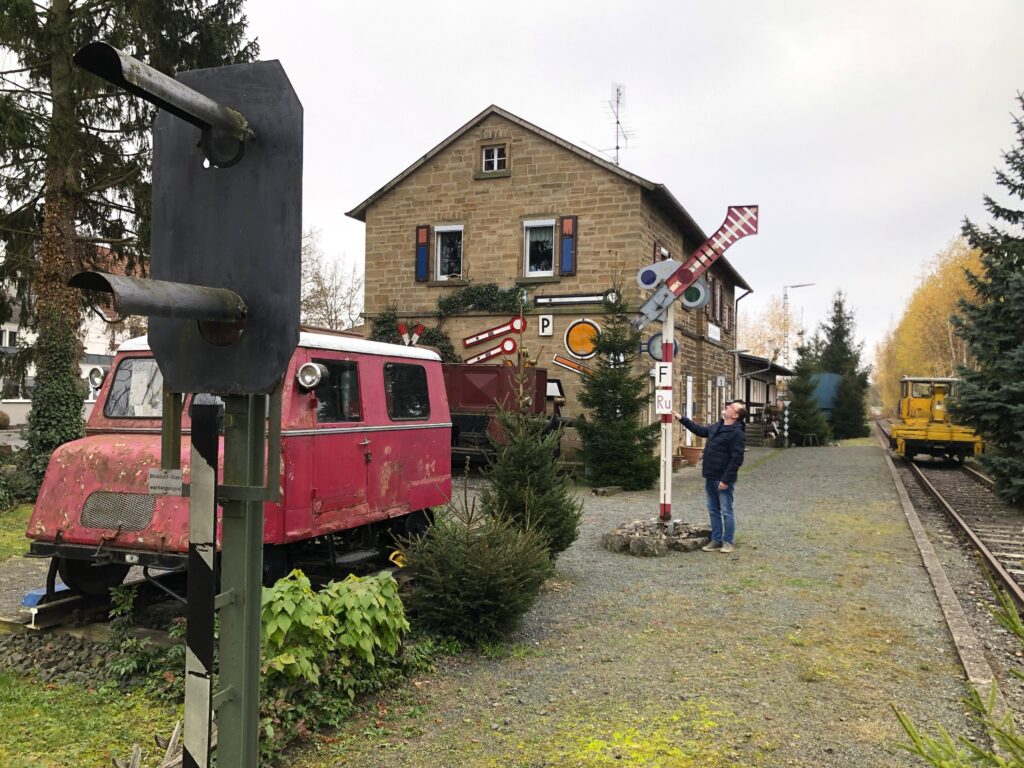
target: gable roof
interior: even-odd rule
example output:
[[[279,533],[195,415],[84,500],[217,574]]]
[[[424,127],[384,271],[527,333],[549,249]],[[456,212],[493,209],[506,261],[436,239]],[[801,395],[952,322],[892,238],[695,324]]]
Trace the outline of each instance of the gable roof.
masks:
[[[647,180],[575,145],[497,106],[492,104],[467,122],[345,215],[365,223],[366,212],[369,207],[404,181],[409,176],[460,138],[467,132],[492,115],[497,115],[621,177],[639,186],[649,194],[654,202],[679,226],[695,247],[706,241],[708,237],[692,217],[672,194],[665,185]],[[753,291],[740,275],[723,256],[714,262],[726,271],[736,285],[748,291]]]

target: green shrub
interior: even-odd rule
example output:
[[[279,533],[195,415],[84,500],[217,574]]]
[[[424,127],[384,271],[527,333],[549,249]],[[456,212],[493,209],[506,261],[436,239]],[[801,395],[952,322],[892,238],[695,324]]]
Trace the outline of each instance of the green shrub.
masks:
[[[400,678],[402,670],[381,661],[394,659],[399,650],[402,636],[409,628],[395,580],[388,572],[362,578],[354,575],[314,592],[306,575],[297,570],[262,592],[262,638],[261,753],[267,761],[290,743],[320,727],[337,725],[350,711],[356,694],[371,691]]]
[[[377,315],[371,322],[371,331],[369,339],[394,344],[405,344],[398,328],[399,321],[396,306],[388,306]],[[428,346],[437,350],[444,363],[456,363],[461,362],[461,358],[456,351],[448,335],[439,327],[426,328],[417,343],[423,346]],[[407,328],[414,328],[419,322],[415,320],[405,320]]]
[[[11,490],[8,477],[4,472],[0,471],[0,511],[5,511],[10,509],[15,506],[16,500]]]
[[[643,490],[651,487],[659,478],[660,464],[655,448],[658,444],[661,430],[660,423],[642,424],[643,416],[649,405],[648,378],[645,365],[643,371],[637,370],[635,363],[642,336],[631,325],[633,316],[620,285],[615,285],[613,297],[605,299],[600,331],[595,340],[595,357],[588,363],[594,370],[583,378],[578,402],[588,410],[575,421],[582,445],[582,455],[588,478],[593,485],[616,485],[628,490]]]
[[[547,418],[530,414],[525,371],[520,367],[517,378],[517,401],[512,408],[500,407],[496,419],[502,431],[501,441],[492,441],[495,452],[485,473],[490,483],[480,495],[482,511],[492,516],[499,516],[524,528],[531,527],[546,537],[550,554],[554,558],[577,539],[583,503],[575,496],[571,481],[561,467],[561,461],[553,457],[561,435],[561,429],[548,431]]]
[[[504,517],[482,514],[465,497],[459,502],[450,504],[442,511],[426,536],[400,542],[400,549],[406,560],[406,571],[413,577],[405,599],[411,616],[425,630],[453,636],[473,644],[501,638],[509,633],[534,602],[543,583],[552,570],[545,536],[532,529],[525,529]]]
[[[5,430],[10,429],[10,416],[4,411],[0,410],[0,429]]]

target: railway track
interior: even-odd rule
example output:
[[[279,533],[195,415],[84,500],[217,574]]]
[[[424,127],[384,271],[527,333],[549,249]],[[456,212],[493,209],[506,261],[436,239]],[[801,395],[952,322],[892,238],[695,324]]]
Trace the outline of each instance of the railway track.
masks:
[[[996,494],[991,480],[971,466],[935,461],[918,461],[900,460],[925,492],[934,499],[956,530],[966,538],[1020,607],[1024,607],[1024,513],[1000,500]],[[888,420],[876,421],[884,446],[888,448]]]
[[[1024,513],[1002,502],[996,495],[991,481],[972,468],[948,464],[908,462],[908,467],[921,486],[943,509],[948,517],[981,555],[989,568],[998,578],[1020,606],[1024,606]]]

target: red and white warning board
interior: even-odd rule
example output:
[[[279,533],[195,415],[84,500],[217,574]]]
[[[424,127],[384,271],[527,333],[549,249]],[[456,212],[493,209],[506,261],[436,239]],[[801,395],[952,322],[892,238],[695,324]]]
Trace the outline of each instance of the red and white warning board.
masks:
[[[480,363],[503,354],[510,355],[516,351],[518,345],[515,339],[508,338],[503,340],[500,344],[466,360],[466,364],[473,364]]]
[[[516,316],[501,325],[488,329],[467,337],[463,339],[464,347],[471,347],[502,335],[513,332],[521,334],[526,326],[526,319],[520,316]]]

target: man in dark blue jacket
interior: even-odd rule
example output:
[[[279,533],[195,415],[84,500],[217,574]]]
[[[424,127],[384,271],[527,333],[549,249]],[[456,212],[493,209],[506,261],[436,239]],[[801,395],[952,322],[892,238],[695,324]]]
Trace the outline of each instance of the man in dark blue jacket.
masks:
[[[744,461],[745,439],[743,420],[747,412],[742,401],[734,401],[725,406],[721,420],[709,426],[704,426],[696,423],[678,413],[673,414],[683,425],[696,435],[707,438],[702,457],[702,475],[705,480],[705,488],[713,540],[702,550],[729,553],[734,550],[735,519],[733,509],[733,497],[738,470]]]

